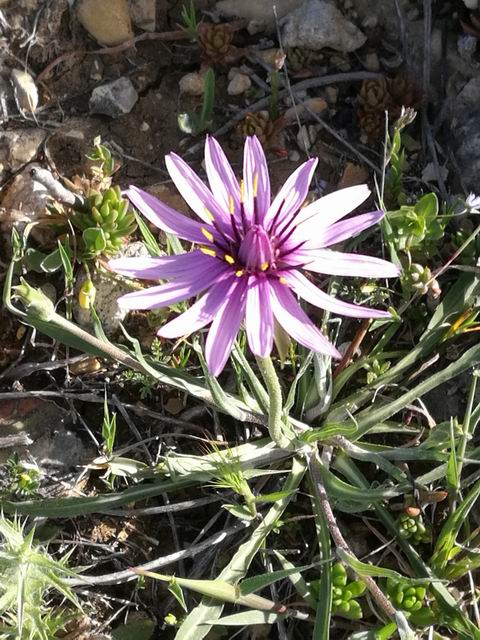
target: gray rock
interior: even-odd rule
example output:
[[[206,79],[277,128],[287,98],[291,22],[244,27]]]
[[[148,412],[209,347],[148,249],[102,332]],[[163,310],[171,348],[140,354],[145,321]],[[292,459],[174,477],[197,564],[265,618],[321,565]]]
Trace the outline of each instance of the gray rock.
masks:
[[[138,99],[138,95],[133,84],[129,78],[122,77],[112,82],[107,83],[95,88],[92,93],[89,103],[90,113],[106,115],[113,118],[117,118],[130,112]]]
[[[275,30],[275,16],[273,10],[273,6],[275,6],[279,19],[289,12],[302,5],[302,0],[241,0],[222,0],[216,3],[217,10],[222,14],[231,17],[243,18],[255,22],[257,29],[261,26],[269,31]]]
[[[132,20],[135,25],[136,26],[146,31],[154,32],[156,27],[156,0],[129,0],[130,14]]]
[[[462,179],[466,187],[476,193],[478,192],[478,183],[480,172],[480,112],[478,108],[480,101],[480,76],[476,76],[467,83],[456,99],[453,109],[453,116],[451,124],[451,129],[455,142],[455,154],[461,173]]]
[[[46,132],[36,128],[29,128],[27,129],[18,129],[0,132],[0,180],[4,180],[6,172],[16,171],[35,158],[41,145],[44,141],[46,137]]]
[[[304,4],[287,15],[282,22],[283,46],[288,47],[297,47],[315,50],[319,50],[328,47],[344,53],[354,51],[362,46],[366,41],[366,37],[355,25],[345,18],[337,8],[327,0],[305,0]]]

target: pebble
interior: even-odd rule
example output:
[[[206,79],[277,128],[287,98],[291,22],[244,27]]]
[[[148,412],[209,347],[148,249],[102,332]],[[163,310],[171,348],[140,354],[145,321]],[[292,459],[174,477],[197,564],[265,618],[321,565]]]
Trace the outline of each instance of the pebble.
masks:
[[[150,125],[146,122],[145,121],[140,125],[140,129],[142,132],[146,132],[150,130]]]
[[[255,21],[257,30],[262,24],[264,29],[271,31],[275,31],[275,15],[273,9],[275,5],[278,17],[281,18],[291,11],[302,6],[304,0],[240,0],[222,0],[216,3],[216,8],[220,13],[229,17],[243,18],[249,21]]]
[[[288,47],[302,47],[307,49],[318,50],[328,47],[344,53],[355,51],[366,43],[366,37],[353,23],[346,19],[336,7],[327,0],[306,0],[302,6],[289,13],[282,21],[282,28],[283,46]]]
[[[16,99],[19,109],[24,112],[33,113],[37,108],[39,100],[38,91],[34,79],[28,72],[21,70],[13,69],[11,73],[11,79],[14,89]]]
[[[130,112],[138,99],[138,94],[131,80],[125,77],[122,77],[116,80],[97,87],[92,92],[89,103],[90,114],[100,114],[109,116],[113,118],[117,118]]]
[[[181,93],[194,96],[199,96],[203,95],[204,89],[204,75],[198,72],[193,72],[185,74],[180,80],[179,83],[180,94]]]
[[[17,129],[0,132],[0,179],[5,178],[5,172],[11,172],[16,171],[35,158],[40,147],[46,138],[46,132],[37,128],[27,128],[25,129]]]
[[[374,53],[368,53],[363,59],[362,63],[365,69],[369,71],[375,72],[380,70],[380,62],[377,54],[373,52]]]
[[[296,163],[300,161],[300,153],[296,150],[291,150],[289,153],[288,157],[289,161]]]
[[[130,15],[133,22],[137,27],[145,31],[154,32],[156,28],[156,0],[129,0],[130,10]]]
[[[108,46],[112,46],[120,44],[132,38],[134,34],[132,27],[128,4],[127,0],[79,0],[76,6],[76,14],[79,21],[91,36],[101,44]]]
[[[239,95],[243,94],[251,88],[252,83],[250,77],[247,75],[237,72],[230,80],[227,89],[227,93],[232,96]]]

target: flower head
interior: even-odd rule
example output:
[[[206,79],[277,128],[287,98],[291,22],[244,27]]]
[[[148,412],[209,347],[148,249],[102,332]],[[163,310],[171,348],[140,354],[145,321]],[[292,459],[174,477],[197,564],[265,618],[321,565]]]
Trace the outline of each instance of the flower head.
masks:
[[[307,160],[289,178],[271,201],[269,174],[263,148],[255,136],[247,138],[244,151],[243,180],[239,183],[223,151],[214,138],[206,139],[205,161],[209,189],[180,157],[172,153],[166,157],[167,168],[180,193],[200,220],[193,220],[177,212],[147,193],[135,187],[128,189],[129,198],[148,220],[159,228],[199,246],[189,253],[155,258],[123,258],[111,260],[109,264],[117,273],[148,280],[165,280],[169,282],[120,297],[119,303],[127,309],[152,309],[170,305],[205,292],[188,310],[162,327],[157,334],[166,338],[185,336],[211,323],[206,343],[206,357],[210,372],[217,376],[225,365],[240,327],[244,322],[249,345],[255,356],[266,357],[271,353],[276,323],[298,342],[314,351],[339,358],[338,351],[310,320],[297,302],[296,295],[316,306],[335,313],[358,318],[390,317],[388,313],[340,301],[321,291],[302,273],[302,269],[316,273],[362,277],[395,277],[400,272],[392,263],[373,257],[339,252],[325,248],[350,238],[377,223],[384,216],[381,211],[366,213],[344,221],[340,221],[370,195],[367,186],[350,187],[325,196],[303,208],[317,160]]]

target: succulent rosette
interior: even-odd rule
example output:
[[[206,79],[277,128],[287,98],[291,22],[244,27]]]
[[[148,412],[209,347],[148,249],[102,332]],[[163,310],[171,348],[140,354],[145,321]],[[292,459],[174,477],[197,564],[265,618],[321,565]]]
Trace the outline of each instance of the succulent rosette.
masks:
[[[158,335],[168,339],[186,336],[211,324],[206,341],[206,358],[210,372],[216,376],[223,370],[237,334],[244,323],[250,350],[259,357],[266,357],[271,353],[277,324],[299,343],[314,351],[337,358],[341,355],[309,318],[298,302],[298,296],[313,305],[334,313],[357,318],[389,318],[388,312],[341,301],[320,290],[304,272],[368,278],[386,278],[398,276],[400,270],[393,264],[376,257],[336,251],[328,248],[355,236],[379,222],[384,212],[375,211],[344,220],[345,216],[365,201],[371,193],[366,185],[346,188],[330,194],[304,206],[317,161],[311,159],[299,166],[272,199],[267,163],[262,146],[256,137],[246,138],[243,165],[243,179],[239,182],[218,141],[208,136],[205,147],[205,165],[209,188],[178,155],[171,153],[166,158],[167,169],[178,190],[199,220],[190,219],[137,187],[129,187],[127,194],[134,206],[152,223],[162,230],[194,244],[193,250],[180,255],[145,258],[120,258],[109,261],[110,267],[120,274],[146,280],[166,282],[121,297],[118,304],[127,309],[152,309],[169,306],[192,297],[200,296],[189,309],[160,328]]]

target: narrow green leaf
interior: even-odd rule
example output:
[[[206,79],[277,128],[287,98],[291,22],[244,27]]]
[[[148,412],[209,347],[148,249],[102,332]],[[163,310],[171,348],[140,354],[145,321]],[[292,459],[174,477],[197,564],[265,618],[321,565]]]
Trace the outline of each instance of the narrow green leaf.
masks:
[[[240,583],[240,591],[242,595],[247,595],[260,590],[280,580],[295,574],[296,573],[300,573],[319,565],[319,563],[314,563],[312,564],[275,571],[265,574],[258,575],[244,580]]]
[[[226,616],[218,619],[214,619],[206,621],[202,624],[209,625],[234,626],[246,626],[264,624],[274,624],[278,621],[286,618],[286,615],[282,614],[265,612],[256,610],[252,610]]]
[[[174,576],[172,578],[168,587],[169,592],[173,595],[185,612],[188,612],[183,591],[181,587],[178,583]]]
[[[142,216],[135,211],[134,212],[135,218],[142,236],[145,245],[151,256],[158,257],[162,255],[162,252],[159,246],[157,241],[151,232],[148,226]]]

